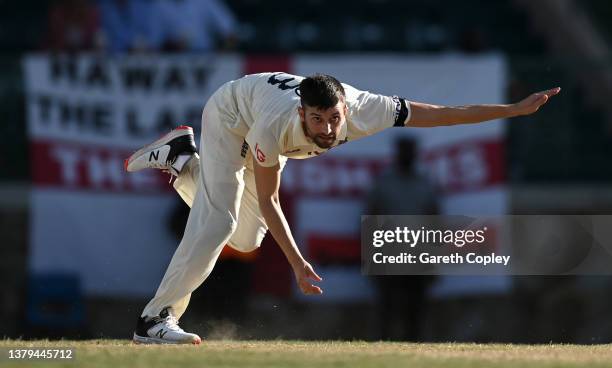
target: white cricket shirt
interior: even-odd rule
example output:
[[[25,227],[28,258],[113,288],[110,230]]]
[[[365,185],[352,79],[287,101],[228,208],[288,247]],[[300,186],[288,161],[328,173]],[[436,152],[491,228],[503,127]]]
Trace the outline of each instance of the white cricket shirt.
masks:
[[[318,147],[304,132],[298,112],[300,97],[295,91],[304,77],[279,72],[247,75],[242,78],[228,83],[227,87],[231,89],[233,100],[228,108],[239,118],[229,127],[235,132],[244,136],[254,156],[261,166],[269,167],[278,164],[280,156],[297,159],[304,159],[324,153],[328,150]],[[346,93],[347,119],[332,148],[340,144],[371,135],[391,126],[404,126],[410,117],[409,103],[396,96],[390,97],[359,90],[347,84],[342,83]]]

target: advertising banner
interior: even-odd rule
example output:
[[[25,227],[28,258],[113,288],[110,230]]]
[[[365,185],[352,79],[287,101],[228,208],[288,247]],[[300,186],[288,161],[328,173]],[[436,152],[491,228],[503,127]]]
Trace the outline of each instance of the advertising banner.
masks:
[[[32,272],[69,272],[79,275],[86,295],[149,296],[155,291],[178,241],[169,229],[169,217],[179,200],[168,183],[169,178],[153,170],[127,174],[123,170],[123,158],[181,123],[192,125],[199,136],[201,111],[208,97],[223,83],[249,73],[268,71],[283,71],[304,76],[317,72],[330,74],[359,89],[437,104],[461,105],[477,103],[503,103],[507,69],[502,57],[495,55],[473,57],[453,56],[337,55],[296,55],[289,57],[259,57],[235,55],[205,56],[138,56],[107,58],[91,55],[59,56],[33,54],[24,58],[32,177],[30,247],[30,268]],[[328,154],[308,160],[291,160],[283,173],[281,197],[297,241],[304,252],[325,273],[326,291],[323,300],[361,300],[371,296],[372,288],[360,272],[360,218],[365,210],[365,197],[382,173],[388,170],[394,153],[394,140],[405,135],[415,137],[420,144],[419,161],[421,170],[431,181],[439,196],[440,212],[446,214],[497,215],[506,213],[507,197],[504,158],[504,121],[494,121],[485,124],[427,129],[394,129],[336,148]],[[276,282],[268,282],[263,273],[255,290],[291,295],[291,271],[282,258],[264,257],[266,250],[262,248],[261,267]],[[477,288],[468,280],[464,290],[481,290],[488,287],[480,281]],[[504,284],[494,281],[491,288],[503,290]],[[280,284],[286,290],[271,290]]]

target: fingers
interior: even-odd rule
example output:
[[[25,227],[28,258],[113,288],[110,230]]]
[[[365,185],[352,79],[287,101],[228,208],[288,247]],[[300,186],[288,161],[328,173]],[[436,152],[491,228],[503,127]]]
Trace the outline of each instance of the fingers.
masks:
[[[315,285],[310,284],[306,282],[307,283],[302,283],[301,282],[300,287],[302,291],[305,295],[318,295],[323,293],[322,289],[319,287]]]
[[[319,295],[323,293],[322,289],[319,287],[314,285],[310,285],[309,292],[308,294],[313,295]]]
[[[318,282],[322,281],[322,278],[315,272],[310,264],[306,263],[305,262],[304,266],[299,268],[295,270],[298,285],[303,293],[306,295],[311,295],[322,294],[323,292],[321,288],[317,286],[310,283],[307,279],[311,279]]]
[[[308,277],[314,280],[319,282],[323,280],[312,268],[308,268],[307,271],[307,273]]]
[[[539,92],[538,95],[544,95],[548,97],[550,97],[558,94],[561,90],[560,86],[555,88]]]
[[[556,88],[543,91],[534,94],[535,98],[536,99],[532,99],[534,106],[535,104],[536,110],[532,112],[534,112],[538,110],[540,106],[541,106],[547,102],[549,98],[556,95],[560,92],[561,88],[560,87],[556,87]]]
[[[516,110],[517,112],[515,116],[525,115],[529,115],[538,111],[540,107],[547,103],[550,98],[560,93],[561,89],[559,86],[555,88],[531,94],[526,98],[515,104]]]

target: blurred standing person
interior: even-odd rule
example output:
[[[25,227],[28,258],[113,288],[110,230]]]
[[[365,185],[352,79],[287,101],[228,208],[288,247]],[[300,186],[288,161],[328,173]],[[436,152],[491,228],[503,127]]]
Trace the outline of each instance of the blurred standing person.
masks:
[[[63,52],[89,51],[99,49],[101,44],[99,14],[97,7],[93,4],[86,0],[58,0],[52,6],[49,12],[47,37],[45,41],[45,48],[54,51]]]
[[[160,0],[156,2],[153,18],[155,23],[152,29],[152,37],[157,48],[162,51],[187,52],[207,52],[217,50],[216,43],[219,38],[221,48],[228,49],[233,48],[235,42],[236,26],[236,19],[229,9],[219,0]]]
[[[434,215],[438,213],[438,199],[431,182],[416,172],[417,145],[413,138],[400,138],[396,143],[395,161],[393,167],[379,178],[369,193],[367,200],[367,213],[373,215]],[[378,289],[379,299],[380,338],[384,340],[392,340],[397,339],[411,341],[417,341],[421,335],[420,321],[426,301],[426,290],[433,280],[433,276],[407,275],[376,276],[374,280]]]
[[[123,53],[130,52],[147,51],[153,48],[152,32],[152,28],[154,20],[152,19],[153,3],[151,0],[98,0],[98,4],[100,10],[105,49],[109,52],[114,53]]]

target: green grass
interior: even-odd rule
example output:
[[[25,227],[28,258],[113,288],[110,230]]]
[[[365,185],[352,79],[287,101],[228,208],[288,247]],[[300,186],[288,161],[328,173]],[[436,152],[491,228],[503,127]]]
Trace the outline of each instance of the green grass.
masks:
[[[497,368],[510,367],[612,367],[612,345],[581,346],[575,345],[521,345],[499,344],[463,344],[453,343],[435,344],[347,342],[328,341],[322,342],[276,341],[205,341],[201,346],[167,346],[135,345],[126,340],[54,341],[34,341],[2,340],[0,344],[0,367],[179,367],[313,367],[317,368],[330,367],[425,367],[430,368],[493,367]],[[27,348],[32,347],[57,348],[75,348],[75,357],[74,361],[54,362],[8,361],[7,348]]]

